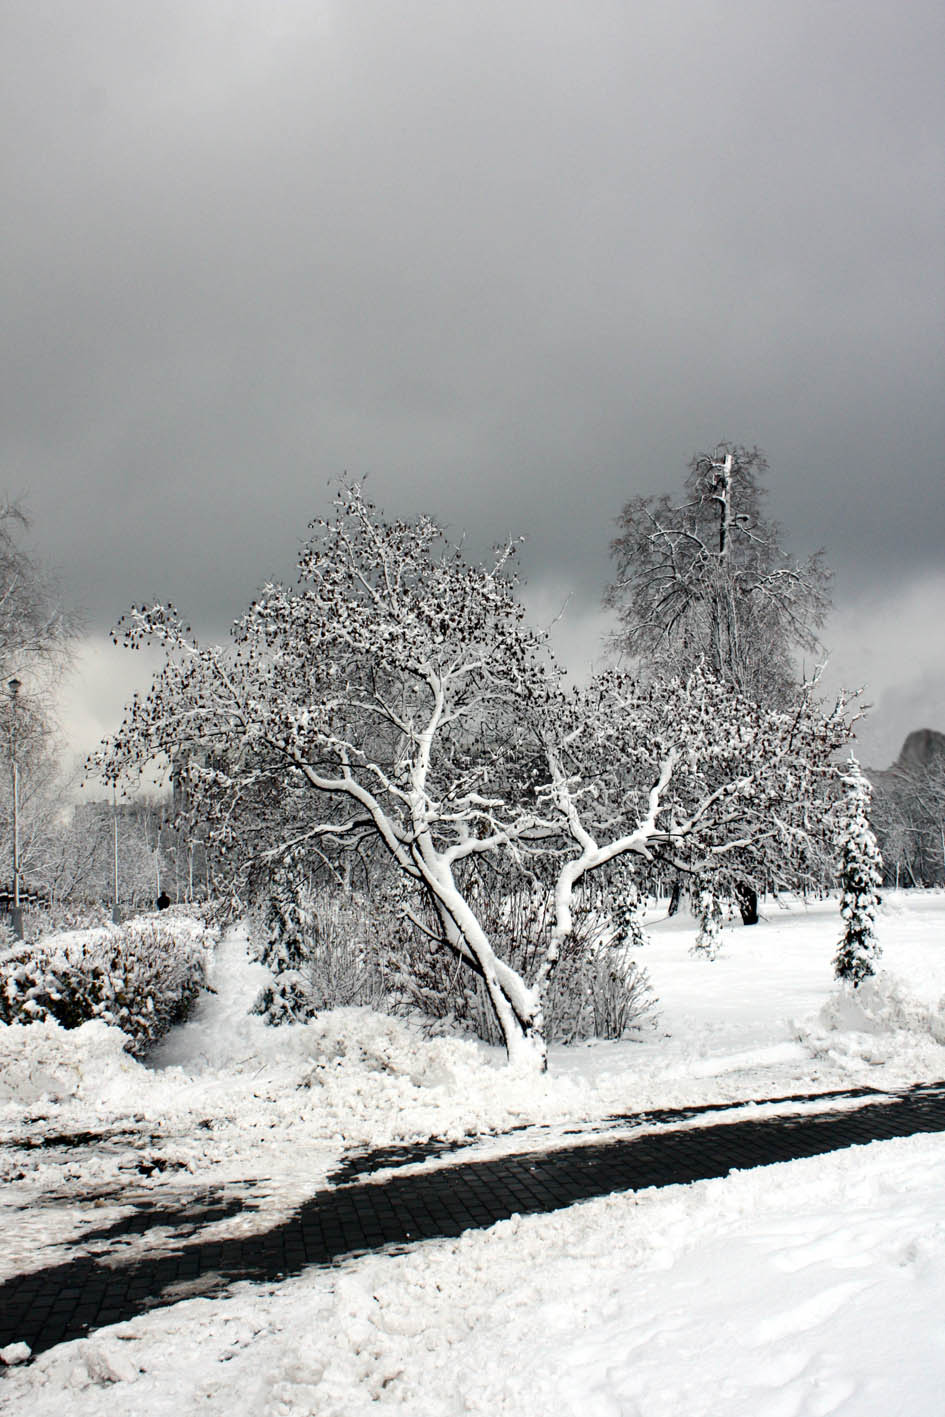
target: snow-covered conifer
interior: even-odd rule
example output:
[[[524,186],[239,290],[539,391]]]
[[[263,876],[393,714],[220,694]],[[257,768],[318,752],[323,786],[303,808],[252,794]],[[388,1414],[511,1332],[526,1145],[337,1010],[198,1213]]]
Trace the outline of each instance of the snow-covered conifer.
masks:
[[[869,819],[871,788],[856,760],[851,757],[848,767],[841,778],[843,793],[833,810],[833,823],[837,854],[837,875],[841,890],[842,934],[834,963],[835,977],[852,982],[855,987],[873,973],[880,949],[875,933],[876,910],[880,900],[879,890],[882,880],[882,860]]]
[[[268,967],[273,977],[272,982],[262,989],[252,1011],[261,1015],[272,1025],[299,1021],[312,1016],[317,1009],[305,968],[312,951],[311,935],[313,924],[310,911],[306,907],[301,883],[288,869],[280,868],[272,875],[265,918],[265,939],[259,951],[259,961]]]
[[[639,948],[649,943],[642,921],[642,903],[638,889],[633,885],[628,885],[617,900],[613,910],[613,922],[615,931],[614,944],[626,948]]]

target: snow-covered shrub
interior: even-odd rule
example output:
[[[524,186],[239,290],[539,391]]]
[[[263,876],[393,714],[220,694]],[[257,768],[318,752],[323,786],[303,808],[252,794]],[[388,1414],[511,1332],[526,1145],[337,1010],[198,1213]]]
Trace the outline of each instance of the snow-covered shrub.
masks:
[[[369,902],[350,894],[325,888],[314,890],[285,869],[272,876],[266,901],[254,920],[257,958],[268,967],[273,977],[252,1008],[270,1024],[303,1021],[324,1010],[357,1005],[381,1007],[385,990],[377,957],[377,922]]]
[[[592,1037],[619,1038],[643,1024],[652,1011],[654,999],[645,970],[630,958],[626,945],[615,942],[615,927],[609,918],[583,904],[574,911],[574,928],[563,945],[558,963],[542,995],[548,1042],[569,1043]],[[384,962],[393,1008],[419,1011],[443,1027],[457,1026],[494,1045],[502,1042],[484,982],[466,968],[446,946],[431,952],[429,940],[420,941],[415,930],[403,923]],[[552,905],[545,889],[524,887],[503,893],[493,892],[476,904],[498,956],[531,983],[540,968],[551,926]]]
[[[100,928],[109,924],[111,920],[111,908],[99,903],[73,902],[52,902],[43,910],[28,910],[23,913],[24,937],[29,940],[36,940],[45,936],[67,932]]]
[[[640,1028],[651,1015],[655,1000],[646,971],[627,955],[624,948],[599,943],[565,954],[546,994],[551,1021],[550,1038],[554,1041],[569,1043],[586,1038],[619,1039]]]
[[[851,982],[855,987],[874,972],[880,949],[875,933],[876,910],[880,902],[879,888],[882,882],[882,861],[869,818],[871,788],[855,759],[851,758],[847,772],[842,777],[843,793],[833,808],[832,821],[837,852],[837,876],[841,891],[840,909],[843,925],[839,946],[834,959],[834,971],[837,978]]]
[[[139,1057],[175,1023],[183,1019],[205,983],[211,938],[191,921],[159,922],[141,918],[121,926],[49,936],[37,942],[24,942],[0,955],[0,1022],[26,1024],[50,1018],[69,1030],[95,1018],[118,1027],[128,1036],[127,1050]]]
[[[382,919],[367,900],[360,897],[323,890],[312,895],[311,909],[314,927],[314,947],[307,969],[307,978],[319,1011],[359,1005],[382,1010],[386,989],[379,958],[380,933],[383,927]]]

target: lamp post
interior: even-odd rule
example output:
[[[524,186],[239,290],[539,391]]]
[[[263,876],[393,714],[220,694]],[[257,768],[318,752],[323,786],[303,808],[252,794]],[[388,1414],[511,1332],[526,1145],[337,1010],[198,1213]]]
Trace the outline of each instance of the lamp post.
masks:
[[[119,833],[117,799],[117,789],[113,783],[113,900],[112,919],[114,924],[119,924],[121,919],[119,901]]]
[[[16,938],[23,939],[22,911],[20,901],[19,824],[18,779],[18,767],[16,755],[16,724],[18,696],[21,685],[20,681],[14,677],[7,682],[11,703],[10,728],[10,747],[12,802],[12,823],[13,833],[12,848],[13,900],[10,915],[10,924]]]

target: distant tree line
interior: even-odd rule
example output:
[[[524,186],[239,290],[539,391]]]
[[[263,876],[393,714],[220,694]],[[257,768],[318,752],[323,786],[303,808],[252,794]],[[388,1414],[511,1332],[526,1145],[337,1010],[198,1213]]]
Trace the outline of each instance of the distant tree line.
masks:
[[[884,859],[884,878],[887,884],[909,887],[929,887],[945,885],[945,733],[922,728],[910,733],[895,764],[889,770],[872,773],[873,793],[872,819]]]
[[[24,544],[30,521],[19,503],[0,503],[0,912],[9,917],[17,895],[24,911],[55,905],[114,904],[116,843],[120,904],[129,908],[153,903],[163,890],[172,901],[203,898],[210,889],[213,868],[202,841],[175,829],[172,802],[142,796],[130,801],[69,803],[75,783],[65,779],[60,762],[59,736],[51,706],[54,689],[72,660],[72,648],[82,621],[65,606],[57,579]]]

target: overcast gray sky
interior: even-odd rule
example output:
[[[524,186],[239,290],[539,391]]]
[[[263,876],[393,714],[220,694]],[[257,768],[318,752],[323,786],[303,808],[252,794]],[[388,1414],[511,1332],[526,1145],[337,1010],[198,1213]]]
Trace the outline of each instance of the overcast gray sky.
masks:
[[[89,635],[64,708],[76,744],[108,727],[139,666],[117,665],[102,634],[133,599],[170,598],[208,635],[220,635],[266,576],[288,577],[308,519],[326,511],[333,477],[370,475],[371,496],[395,516],[433,511],[478,549],[511,532],[529,537],[523,561],[535,612],[550,615],[571,594],[561,646],[575,667],[597,655],[613,519],[631,494],[679,489],[689,456],[725,438],[764,447],[771,463],[770,507],[800,555],[823,545],[836,575],[832,675],[866,686],[876,709],[862,741],[865,761],[889,761],[910,726],[945,727],[945,535],[943,353],[945,322],[945,9],[938,0],[577,0],[133,0],[0,0],[3,373],[0,382],[1,489],[27,498],[37,550],[59,567],[68,598],[86,607]]]

